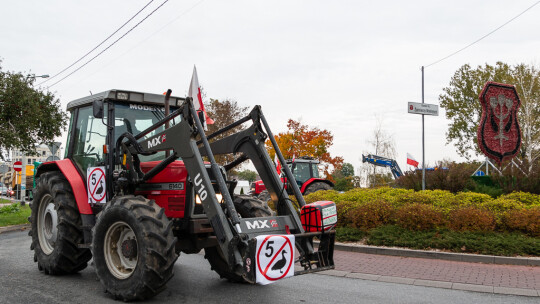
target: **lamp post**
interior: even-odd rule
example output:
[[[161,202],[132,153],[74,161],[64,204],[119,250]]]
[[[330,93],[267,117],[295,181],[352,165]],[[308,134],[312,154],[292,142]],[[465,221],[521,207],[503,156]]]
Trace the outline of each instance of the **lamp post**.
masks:
[[[25,202],[26,192],[26,171],[27,161],[26,154],[22,154],[22,161],[21,180],[20,189],[21,197],[20,195],[21,203],[23,206]],[[33,80],[37,78],[48,78],[49,74],[38,75],[34,74],[28,74],[26,77],[26,81]]]
[[[27,80],[31,79],[42,78],[49,78],[49,75],[48,74],[38,75],[32,74],[28,74],[27,76]]]

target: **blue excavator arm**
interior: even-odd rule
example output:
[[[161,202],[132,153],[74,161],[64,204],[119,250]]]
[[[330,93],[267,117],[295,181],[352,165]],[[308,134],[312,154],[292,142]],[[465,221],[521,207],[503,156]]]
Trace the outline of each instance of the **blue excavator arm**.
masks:
[[[362,162],[367,162],[377,166],[385,167],[389,167],[395,179],[396,179],[403,175],[403,174],[397,162],[393,159],[383,157],[375,155],[370,154],[366,156],[362,155]]]

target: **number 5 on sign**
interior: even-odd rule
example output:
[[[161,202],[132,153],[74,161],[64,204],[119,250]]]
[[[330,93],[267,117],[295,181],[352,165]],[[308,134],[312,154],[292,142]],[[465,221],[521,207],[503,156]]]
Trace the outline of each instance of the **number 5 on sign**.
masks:
[[[295,241],[294,235],[262,235],[256,237],[257,241],[256,254],[256,282],[263,285],[272,283],[280,279],[294,275],[295,245],[294,247]]]

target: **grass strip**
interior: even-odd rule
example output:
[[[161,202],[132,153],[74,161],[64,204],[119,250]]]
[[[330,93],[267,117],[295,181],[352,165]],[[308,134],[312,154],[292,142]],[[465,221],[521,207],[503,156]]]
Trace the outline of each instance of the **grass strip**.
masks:
[[[0,227],[15,225],[28,223],[28,218],[31,213],[31,208],[27,205],[21,207],[18,203],[14,203],[14,204],[0,208]]]
[[[383,246],[391,246],[425,250],[438,249],[452,252],[480,254],[502,256],[540,256],[540,238],[533,238],[520,233],[496,232],[458,232],[446,229],[425,231],[412,231],[393,225],[388,225],[375,228],[367,232],[356,232],[353,230],[360,230],[352,228],[338,228],[336,238],[340,242],[360,241],[365,238],[366,245]]]

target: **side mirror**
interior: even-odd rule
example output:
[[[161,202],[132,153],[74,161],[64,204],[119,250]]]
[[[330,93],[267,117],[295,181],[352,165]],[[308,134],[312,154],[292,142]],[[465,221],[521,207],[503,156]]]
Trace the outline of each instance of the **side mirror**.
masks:
[[[96,118],[104,118],[104,105],[103,100],[95,100],[93,103],[93,116]]]

